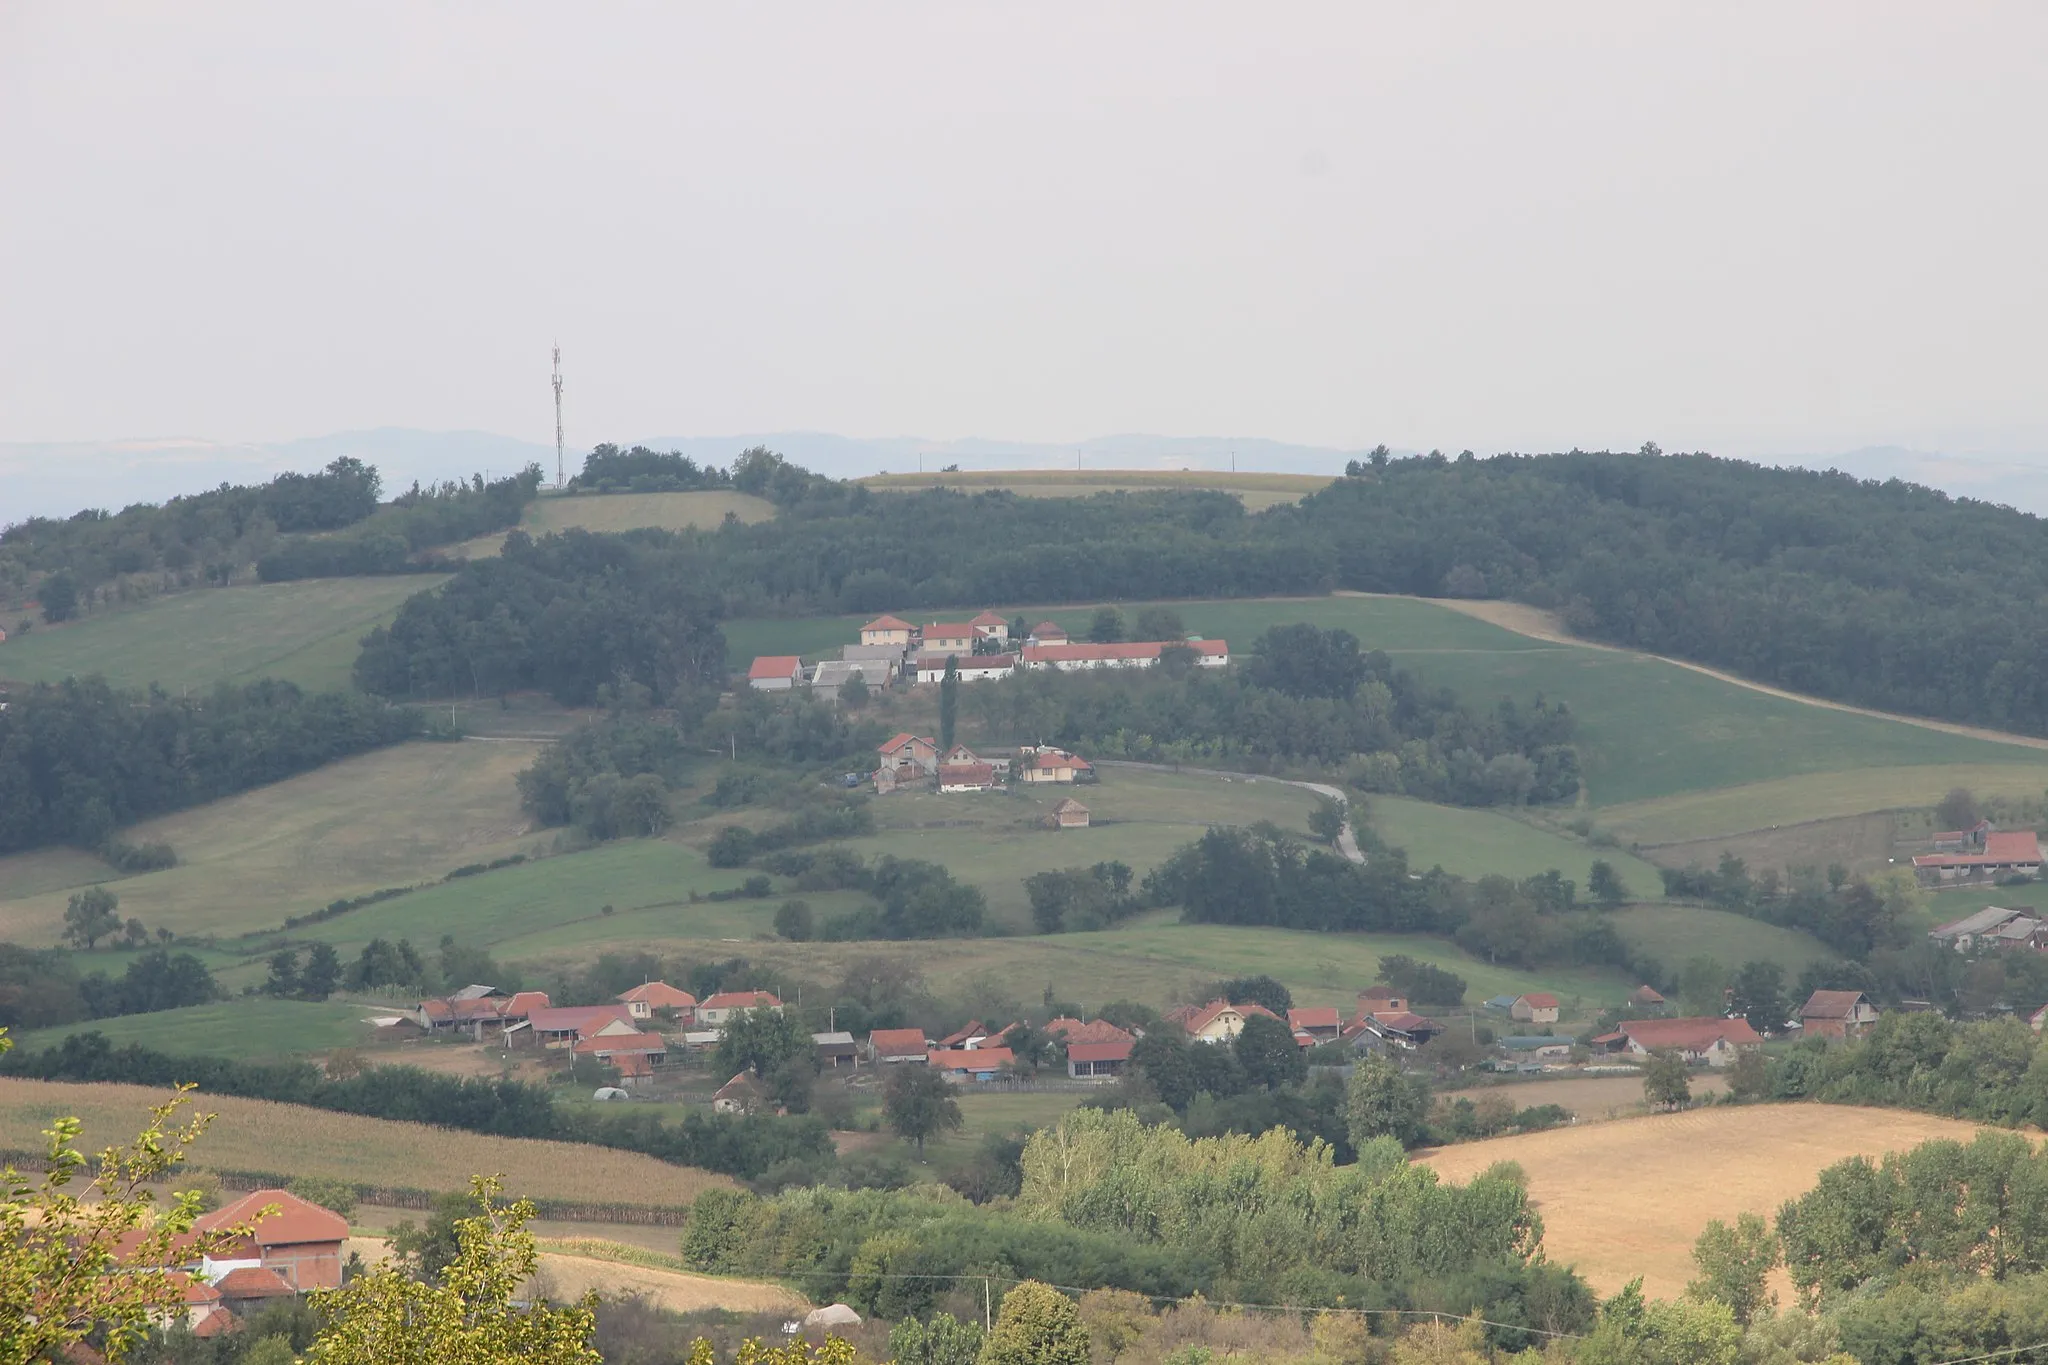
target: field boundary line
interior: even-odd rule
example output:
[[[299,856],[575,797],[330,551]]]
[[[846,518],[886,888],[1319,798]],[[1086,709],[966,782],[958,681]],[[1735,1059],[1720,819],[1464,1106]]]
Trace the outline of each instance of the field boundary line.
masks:
[[[2048,739],[1901,713],[1888,712],[1792,691],[1699,663],[1569,635],[1554,612],[1500,599],[1455,599],[1337,589],[1332,595],[1429,603],[1477,619],[1531,639],[1615,653],[1672,665],[1768,696],[1840,712],[1905,724],[1951,735],[2033,749],[2048,750]]]

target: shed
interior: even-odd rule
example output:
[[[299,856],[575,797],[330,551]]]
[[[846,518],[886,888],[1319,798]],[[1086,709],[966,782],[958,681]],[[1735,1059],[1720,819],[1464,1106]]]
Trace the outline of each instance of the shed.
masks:
[[[1089,828],[1091,819],[1089,808],[1073,798],[1064,798],[1054,806],[1052,816],[1055,827],[1060,829],[1079,828]]]

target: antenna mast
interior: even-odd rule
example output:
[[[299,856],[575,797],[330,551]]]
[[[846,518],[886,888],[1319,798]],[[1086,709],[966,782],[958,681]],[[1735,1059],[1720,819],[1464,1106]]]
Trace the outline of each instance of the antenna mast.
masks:
[[[563,382],[560,365],[560,349],[558,344],[553,347],[553,376],[552,381],[556,415],[555,432],[557,451],[557,474],[556,489],[564,486],[564,440],[562,418],[562,404]]]

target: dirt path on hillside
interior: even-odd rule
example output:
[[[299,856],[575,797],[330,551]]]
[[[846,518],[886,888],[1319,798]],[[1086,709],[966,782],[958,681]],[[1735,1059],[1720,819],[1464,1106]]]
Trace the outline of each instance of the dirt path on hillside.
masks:
[[[1362,865],[1367,862],[1357,843],[1350,818],[1348,797],[1340,788],[1326,784],[1223,770],[1130,761],[1096,759],[1096,767],[1119,768],[1212,777],[1237,782],[1270,782],[1297,787],[1334,800],[1345,809],[1345,821],[1337,841],[1338,851],[1349,861]]]
[[[1457,611],[1529,638],[1659,661],[1769,696],[1841,712],[1905,724],[1947,734],[2048,751],[2048,739],[1860,707],[1769,685],[1701,664],[1584,639],[1568,633],[1557,613],[1520,603],[1499,600],[1445,599],[1340,590],[1333,595],[1420,601]]]

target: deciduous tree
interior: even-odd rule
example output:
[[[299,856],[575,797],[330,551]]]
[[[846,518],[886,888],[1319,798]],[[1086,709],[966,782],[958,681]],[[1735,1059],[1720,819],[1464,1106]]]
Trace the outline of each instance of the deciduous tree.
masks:
[[[1774,1307],[1777,1300],[1768,1287],[1768,1275],[1782,1260],[1779,1241],[1762,1216],[1746,1212],[1739,1215],[1733,1228],[1717,1218],[1709,1222],[1696,1241],[1692,1255],[1699,1274],[1684,1291],[1689,1299],[1726,1304],[1738,1324],[1746,1327],[1754,1318]]]
[[[118,932],[122,926],[118,910],[119,900],[115,894],[103,886],[93,886],[70,896],[64,916],[64,937],[67,942],[88,950],[92,949],[98,940]]]
[[[1005,1292],[999,1316],[982,1349],[978,1365],[1087,1365],[1090,1360],[1090,1340],[1087,1327],[1082,1323],[1074,1303],[1053,1287],[1028,1279]]]
[[[898,1135],[914,1143],[921,1158],[927,1140],[948,1131],[958,1131],[964,1123],[952,1085],[943,1075],[926,1065],[900,1064],[893,1067],[885,1092],[884,1118]]]

